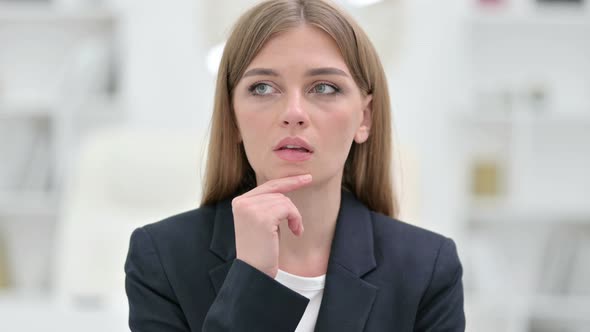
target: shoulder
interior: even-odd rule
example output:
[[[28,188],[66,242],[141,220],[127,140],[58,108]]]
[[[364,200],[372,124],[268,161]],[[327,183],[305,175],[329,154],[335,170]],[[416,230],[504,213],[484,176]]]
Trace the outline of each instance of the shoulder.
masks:
[[[216,205],[204,206],[170,216],[159,221],[147,224],[136,229],[131,236],[131,246],[135,243],[144,247],[150,247],[156,250],[160,255],[174,252],[179,253],[186,252],[191,249],[201,251],[208,248],[213,230],[214,221],[216,213]]]
[[[394,294],[404,293],[405,305],[409,303],[416,305],[415,330],[425,331],[432,329],[450,331],[465,331],[465,321],[462,278],[463,270],[454,240],[440,234],[376,213],[372,213],[376,242],[380,249],[381,275],[383,279],[395,281],[390,283],[395,290]],[[397,277],[388,277],[392,275]]]
[[[445,236],[429,230],[405,222],[401,220],[392,218],[376,212],[371,211],[371,218],[373,223],[374,233],[376,240],[393,245],[399,249],[405,248],[413,251],[421,248],[425,248],[430,250],[438,248],[450,239]]]
[[[437,281],[444,282],[451,282],[462,275],[462,269],[455,243],[452,239],[437,233],[375,212],[371,212],[374,232],[375,245],[379,254],[377,259],[386,265],[390,265],[394,270],[403,269],[407,273],[424,282],[425,286]]]
[[[215,233],[215,221],[218,210],[216,205],[202,207],[176,214],[156,222],[145,225],[134,230],[131,235],[125,270],[129,273],[136,271],[143,271],[145,278],[151,279],[155,275],[163,274],[168,282],[174,287],[184,287],[186,278],[194,280],[207,280],[209,270],[220,263],[220,258],[209,250]]]
[[[216,205],[211,205],[209,206],[204,206],[170,216],[159,221],[145,225],[143,228],[151,235],[158,238],[163,237],[178,239],[184,237],[194,237],[194,236],[204,232],[210,232],[213,226],[213,221],[216,214]]]

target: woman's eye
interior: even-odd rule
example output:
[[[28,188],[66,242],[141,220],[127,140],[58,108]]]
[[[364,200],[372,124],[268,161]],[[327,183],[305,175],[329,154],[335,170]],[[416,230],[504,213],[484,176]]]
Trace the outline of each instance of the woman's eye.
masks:
[[[329,95],[338,93],[340,90],[336,87],[326,83],[322,83],[313,87],[312,92],[320,94],[324,94]]]
[[[252,95],[257,96],[263,96],[270,95],[276,93],[276,89],[273,88],[270,84],[264,83],[257,83],[249,87],[249,91]],[[334,95],[340,92],[340,89],[330,84],[326,83],[321,83],[316,85],[312,88],[311,92],[323,95]]]
[[[266,95],[270,94],[274,92],[274,89],[269,84],[263,83],[259,83],[254,85],[249,88],[250,93],[254,95]]]

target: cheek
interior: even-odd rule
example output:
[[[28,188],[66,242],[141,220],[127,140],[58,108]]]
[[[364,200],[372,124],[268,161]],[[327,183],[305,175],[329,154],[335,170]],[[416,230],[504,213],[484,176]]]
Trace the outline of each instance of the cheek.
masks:
[[[269,132],[268,125],[268,117],[263,114],[263,112],[258,112],[254,110],[244,108],[245,105],[241,105],[240,109],[235,111],[236,119],[248,161],[255,168],[264,151],[264,148],[268,146],[268,136],[264,134]]]
[[[243,140],[249,141],[251,139],[255,139],[257,134],[264,125],[264,119],[263,112],[258,111],[247,103],[241,103],[239,109],[234,108],[235,112],[236,120]]]
[[[356,120],[352,115],[350,111],[344,112],[335,112],[329,115],[329,119],[327,120],[324,132],[326,141],[333,153],[341,155],[344,160],[345,160],[353,140],[355,132],[356,126],[355,127]]]
[[[250,114],[245,114],[236,117],[238,122],[239,129],[242,140],[242,142],[246,148],[246,152],[250,153],[251,148],[257,146],[258,142],[260,138],[258,134],[260,130],[255,126],[259,126],[261,124]]]

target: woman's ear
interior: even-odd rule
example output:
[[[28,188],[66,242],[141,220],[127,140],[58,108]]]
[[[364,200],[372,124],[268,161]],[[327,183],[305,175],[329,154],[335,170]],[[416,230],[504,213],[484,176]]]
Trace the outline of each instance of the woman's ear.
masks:
[[[372,95],[368,95],[364,98],[363,103],[362,120],[360,125],[356,132],[354,137],[354,141],[359,144],[364,143],[369,137],[372,120]]]

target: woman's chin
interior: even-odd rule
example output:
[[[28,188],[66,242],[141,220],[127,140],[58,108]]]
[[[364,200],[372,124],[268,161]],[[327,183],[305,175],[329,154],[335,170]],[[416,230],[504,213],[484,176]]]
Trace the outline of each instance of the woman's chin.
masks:
[[[269,179],[283,178],[287,177],[303,175],[309,174],[314,175],[310,167],[301,165],[293,165],[295,164],[288,165],[282,164],[284,165],[277,165],[272,168],[269,172],[265,173],[271,176]]]

